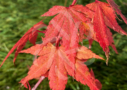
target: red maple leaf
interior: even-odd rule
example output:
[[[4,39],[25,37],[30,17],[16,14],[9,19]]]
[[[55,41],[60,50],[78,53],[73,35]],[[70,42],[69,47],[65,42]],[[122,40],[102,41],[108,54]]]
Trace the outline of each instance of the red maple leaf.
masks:
[[[109,50],[109,46],[110,46],[114,49],[116,53],[118,53],[114,44],[113,37],[112,39],[112,34],[109,29],[108,27],[109,27],[116,31],[125,35],[127,35],[127,34],[118,24],[116,20],[116,16],[115,12],[109,4],[96,0],[96,1],[85,6],[87,7],[84,8],[87,8],[91,10],[91,12],[90,13],[86,12],[85,11],[86,16],[87,14],[89,18],[93,19],[93,21],[91,21],[91,25],[93,26],[95,35],[96,35],[96,38],[92,38],[97,41],[98,41],[100,45],[103,49],[103,50],[105,53],[107,57],[107,62],[106,62],[108,65]],[[120,14],[120,10],[119,13],[123,18],[123,16],[124,15]],[[88,15],[91,13],[93,13],[92,15]],[[124,20],[126,23],[125,17]],[[110,1],[111,4],[111,0],[107,0]],[[118,9],[116,12],[118,13]],[[113,6],[115,6],[114,4]],[[113,2],[112,3],[113,5]],[[115,8],[116,10],[116,7]]]
[[[13,52],[16,48],[15,55],[13,61],[14,63],[15,61],[15,60],[18,55],[18,54],[23,48],[28,40],[29,40],[34,46],[38,35],[38,32],[43,33],[45,32],[37,30],[42,27],[46,26],[41,20],[40,22],[36,24],[26,32],[20,40],[14,45],[5,58],[0,66],[1,67],[6,60],[10,55],[12,52],[13,54]]]
[[[75,73],[74,77],[72,74],[71,76],[76,79],[76,80],[81,82],[81,83],[85,85],[87,84],[90,88],[92,90],[99,90],[101,88],[101,84],[100,83],[89,70],[87,66],[84,64],[84,60],[87,61],[87,59],[93,58],[104,59],[95,54],[91,51],[85,47],[84,46],[80,47],[79,48],[77,51],[77,55],[75,59],[76,62],[74,66],[75,68],[72,67],[72,64],[74,63],[71,63],[68,55],[67,54],[69,50],[67,51],[66,52],[63,46],[61,46],[58,48],[57,48],[53,45],[50,43],[48,44],[42,48],[40,52],[38,54],[38,48],[40,48],[41,44],[38,44],[26,50],[20,51],[23,53],[30,53],[34,55],[38,55],[39,56],[33,63],[33,64],[30,69],[27,76],[20,81],[26,88],[28,88],[27,85],[26,85],[29,80],[38,78],[48,73],[48,79],[50,80],[49,85],[50,83],[50,88],[53,90],[64,90],[67,82],[68,77],[66,76],[71,72],[75,72]],[[73,68],[73,71],[70,70],[70,68]]]

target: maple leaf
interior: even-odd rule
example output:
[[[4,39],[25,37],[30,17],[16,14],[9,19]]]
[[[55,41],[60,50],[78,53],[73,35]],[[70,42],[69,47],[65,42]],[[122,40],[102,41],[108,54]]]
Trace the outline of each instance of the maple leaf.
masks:
[[[49,83],[51,88],[54,90],[64,90],[65,86],[67,82],[67,73],[64,66],[62,59],[65,58],[66,60],[66,58],[60,55],[59,55],[61,51],[51,44],[50,43],[48,44],[41,49],[41,52],[40,50],[38,54],[38,48],[40,48],[41,44],[39,46],[38,44],[26,50],[21,51],[21,52],[30,53],[34,55],[36,55],[41,56],[37,59],[36,59],[31,67],[29,73],[28,71],[28,75],[25,78],[20,81],[20,83],[24,84],[24,85],[27,89],[27,85],[26,85],[28,81],[34,78],[37,78],[43,75],[48,72],[48,77],[50,81]]]
[[[45,38],[43,40],[44,43],[48,43],[49,41],[46,40],[52,40],[50,39],[56,38],[58,40],[60,38],[62,38],[63,43],[62,41],[63,46],[65,44],[67,46],[66,44],[67,42],[74,43],[74,44],[78,42],[78,40],[76,39],[78,35],[77,33],[78,31],[78,26],[82,20],[83,21],[85,22],[86,20],[85,15],[75,10],[75,8],[81,8],[84,6],[80,5],[76,5],[74,6],[66,7],[60,6],[56,6],[52,7],[49,11],[43,14],[42,16],[52,16],[56,15],[49,23],[49,25],[47,27],[47,32],[45,34]],[[73,41],[76,40],[75,42]],[[73,44],[72,46],[74,46]]]
[[[96,0],[95,2],[88,4],[87,4],[85,8],[89,9],[94,13],[91,15],[88,14],[90,13],[83,12],[88,15],[89,18],[93,19],[93,22],[91,20],[91,26],[92,24],[93,23],[94,32],[96,36],[96,38],[92,38],[91,36],[92,39],[97,41],[103,49],[103,50],[105,53],[107,57],[107,59],[106,63],[108,64],[109,52],[109,46],[110,46],[114,49],[116,53],[118,53],[114,44],[113,37],[112,39],[112,34],[108,28],[109,27],[118,32],[119,33],[123,33],[121,34],[127,35],[127,34],[118,24],[116,20],[116,16],[115,12],[109,4]],[[93,33],[92,37],[94,35]]]
[[[49,85],[50,83],[50,88],[54,90],[64,90],[67,82],[67,74],[69,74],[70,75],[70,72],[74,72],[74,70],[76,74],[73,76],[72,74],[71,76],[75,78],[76,80],[81,82],[81,83],[85,85],[87,84],[90,88],[92,90],[98,90],[102,87],[101,86],[100,82],[96,79],[95,79],[94,75],[89,72],[89,70],[85,64],[82,63],[85,62],[81,59],[88,59],[93,58],[104,59],[99,56],[95,54],[91,51],[85,47],[84,46],[80,47],[77,51],[76,59],[75,68],[72,67],[73,63],[71,63],[68,54],[67,56],[68,51],[65,51],[64,47],[62,46],[61,46],[58,48],[57,48],[53,45],[50,43],[47,44],[47,45],[43,47],[39,53],[38,52],[38,48],[40,48],[41,44],[38,44],[26,50],[21,51],[21,53],[30,53],[34,55],[38,55],[39,56],[33,63],[33,64],[30,69],[27,76],[20,81],[26,88],[28,88],[26,84],[28,84],[27,82],[32,79],[35,79],[40,77],[44,75],[48,72],[48,79],[50,80]],[[73,68],[73,71],[70,71],[70,68]]]
[[[40,22],[36,24],[26,32],[20,40],[14,45],[5,58],[0,66],[1,67],[6,60],[10,55],[12,52],[13,54],[13,52],[16,48],[15,55],[13,61],[14,63],[15,61],[15,60],[18,55],[18,54],[23,48],[28,40],[29,40],[34,46],[38,35],[38,32],[43,33],[45,32],[42,31],[36,30],[45,26],[46,26],[41,20]]]

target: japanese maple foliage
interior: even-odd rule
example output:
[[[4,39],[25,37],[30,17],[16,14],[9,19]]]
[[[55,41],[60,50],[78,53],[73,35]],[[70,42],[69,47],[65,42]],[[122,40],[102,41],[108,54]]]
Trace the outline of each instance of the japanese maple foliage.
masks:
[[[50,43],[49,43],[45,46],[44,46],[38,54],[39,57],[33,62],[33,64],[30,69],[27,76],[26,77],[22,79],[20,83],[25,84],[23,85],[27,87],[27,81],[28,81],[34,78],[40,78],[38,77],[43,76],[47,73],[48,73],[48,77],[50,81],[49,83],[51,88],[54,90],[64,90],[67,82],[67,74],[75,72],[74,78],[78,81],[79,81],[84,84],[87,84],[91,89],[92,90],[98,90],[102,87],[101,86],[100,82],[96,79],[95,79],[94,75],[91,74],[91,70],[90,72],[88,68],[85,64],[82,64],[88,60],[86,59],[94,58],[103,59],[88,49],[86,47],[82,46],[77,49],[77,54],[75,58],[75,62],[74,66],[73,71],[67,70],[70,69],[72,67],[73,63],[71,63],[69,58],[68,57],[68,51],[70,50],[65,51],[65,48],[62,46],[61,46],[58,48],[57,48],[53,45]],[[36,52],[41,45],[38,44],[26,50],[20,51],[23,53],[30,53],[34,55],[36,55]]]
[[[16,43],[7,55],[3,61],[4,62],[0,65],[2,66],[5,61],[14,50],[16,49],[15,56],[13,61],[14,63],[16,58],[19,53],[29,53],[33,55],[37,56],[34,61],[32,66],[30,68],[27,76],[20,81],[24,87],[31,89],[29,83],[27,82],[32,79],[41,78],[42,76],[48,78],[50,87],[53,90],[64,90],[67,83],[68,75],[72,76],[74,79],[80,82],[85,85],[89,86],[90,90],[100,90],[102,87],[101,83],[94,76],[94,75],[93,71],[88,69],[87,65],[83,64],[91,58],[104,59],[99,56],[95,54],[90,50],[92,43],[94,40],[99,43],[105,53],[107,59],[106,63],[108,64],[109,52],[110,52],[109,47],[110,46],[113,48],[116,53],[118,53],[113,40],[112,34],[110,30],[110,28],[117,32],[122,34],[127,35],[127,34],[118,24],[116,20],[117,16],[116,17],[116,13],[119,14],[126,24],[127,24],[127,20],[125,17],[118,8],[118,7],[113,0],[107,0],[108,2],[109,3],[102,2],[98,0],[94,0],[96,1],[85,6],[81,5],[76,5],[76,0],[74,0],[72,4],[68,7],[60,6],[54,6],[41,16],[45,17],[54,16],[51,20],[48,25],[45,25],[42,21],[36,24],[26,32],[24,36]],[[38,44],[35,43],[38,35],[38,33],[44,33],[46,37],[42,37],[42,42],[44,43]],[[88,39],[89,41],[89,49],[84,46],[79,45],[79,42],[82,42],[83,39]],[[22,50],[25,45],[27,41],[30,41],[34,46],[31,47],[25,50]],[[37,29],[41,28],[45,26],[48,28],[44,31],[39,30]]]

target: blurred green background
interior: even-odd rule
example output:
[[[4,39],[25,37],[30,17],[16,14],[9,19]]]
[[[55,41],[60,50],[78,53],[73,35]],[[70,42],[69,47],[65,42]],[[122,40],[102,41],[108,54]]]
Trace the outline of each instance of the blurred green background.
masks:
[[[43,19],[40,15],[41,15],[54,5],[64,5],[69,6],[73,0],[0,0],[0,51],[0,64],[9,51],[13,46],[23,35],[27,30],[35,24]],[[109,64],[110,65],[106,66],[105,62],[100,60],[96,60],[96,61],[87,67],[92,68],[95,73],[95,77],[101,81],[102,85],[103,85],[102,90],[127,90],[127,36],[123,36],[119,34],[112,31],[114,35],[113,35],[116,47],[117,47],[119,54],[115,54],[115,52],[111,49]],[[27,75],[28,67],[31,66],[34,56],[33,56],[29,54],[19,54],[15,63],[15,66],[13,63],[14,53],[11,55],[0,69],[0,90],[28,90],[23,87],[20,87],[20,84],[18,83],[21,79]],[[89,88],[88,87],[83,85],[76,81],[71,77],[68,78],[68,83],[66,86],[66,90],[89,90]],[[127,17],[127,0],[115,0],[115,2],[119,5],[121,10],[123,14]],[[92,46],[92,50],[97,54],[105,58],[104,51],[103,53],[102,49],[97,42],[94,42]],[[38,90],[49,90],[48,79],[45,79],[37,89]],[[78,4],[82,4],[84,5],[93,1],[95,0],[78,0]],[[118,21],[121,27],[126,31],[127,31],[127,25],[122,21]],[[33,87],[37,80],[31,80],[29,84]],[[32,45],[28,42],[25,48],[27,48]],[[38,38],[38,42],[41,41],[41,37],[40,39],[41,34],[39,34]],[[51,18],[47,18],[44,22],[48,24],[49,19]],[[82,43],[87,46],[89,42],[85,41]],[[106,0],[101,0],[104,1]]]

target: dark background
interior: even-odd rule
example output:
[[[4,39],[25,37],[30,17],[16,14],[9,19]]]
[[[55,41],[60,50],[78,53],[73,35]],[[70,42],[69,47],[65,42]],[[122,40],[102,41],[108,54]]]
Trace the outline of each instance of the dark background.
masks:
[[[40,16],[50,8],[55,5],[64,5],[69,6],[72,2],[74,0],[0,0],[0,63],[1,63],[9,51],[13,46],[23,35],[27,30],[35,24],[43,19],[44,18]],[[124,36],[117,33],[112,30],[113,35],[115,43],[116,46],[119,53],[120,54],[115,54],[115,53],[112,48],[110,48],[111,52],[110,53],[109,65],[107,67],[104,61],[99,60],[91,61],[91,63],[88,67],[93,69],[96,78],[100,80],[102,84],[103,85],[102,90],[127,90],[127,36]],[[4,64],[0,69],[0,90],[28,90],[23,87],[20,87],[21,84],[18,83],[21,79],[27,75],[28,67],[32,64],[34,56],[33,56],[29,54],[19,54],[19,55],[16,60],[15,65],[13,63],[14,53],[10,55],[10,56]],[[66,90],[89,90],[89,88],[88,87],[83,85],[76,81],[71,77],[69,76],[68,80],[68,84],[66,86]],[[121,10],[123,14],[127,17],[127,0],[115,0],[115,2],[119,5]],[[92,50],[97,54],[105,58],[104,51],[103,53],[102,49],[97,42],[94,42],[92,46]],[[37,89],[38,90],[49,90],[48,79],[45,79]],[[85,5],[95,0],[78,0],[78,4],[82,4]],[[118,21],[120,26],[126,31],[127,31],[127,25],[122,21]],[[29,84],[33,87],[37,80],[31,80]],[[37,43],[41,43],[41,37],[40,39],[41,34],[39,34]],[[84,41],[83,44],[88,47],[88,41]],[[44,22],[48,24],[48,21],[52,18],[47,18]],[[25,48],[27,48],[32,45],[28,42]],[[106,0],[102,0],[100,1],[104,1]]]

